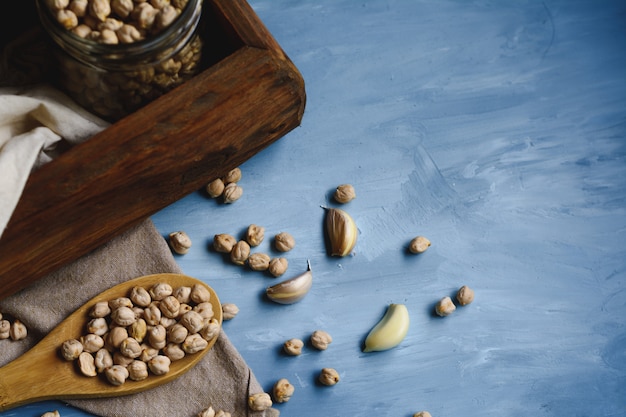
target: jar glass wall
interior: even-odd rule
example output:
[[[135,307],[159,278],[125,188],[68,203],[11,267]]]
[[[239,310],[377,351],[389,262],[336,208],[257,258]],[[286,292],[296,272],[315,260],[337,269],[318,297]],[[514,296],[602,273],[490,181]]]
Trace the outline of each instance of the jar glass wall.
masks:
[[[202,0],[154,0],[139,2],[128,0],[37,0],[38,11],[43,27],[54,42],[56,62],[56,80],[65,92],[87,110],[109,121],[115,121],[133,112],[196,75],[200,69],[202,49],[202,39],[198,32]]]

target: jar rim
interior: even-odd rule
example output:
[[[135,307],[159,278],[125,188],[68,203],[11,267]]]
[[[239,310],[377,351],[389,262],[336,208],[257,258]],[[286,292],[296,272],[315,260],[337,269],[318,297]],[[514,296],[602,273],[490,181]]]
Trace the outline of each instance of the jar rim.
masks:
[[[172,56],[180,50],[193,34],[195,28],[199,22],[202,0],[189,0],[179,16],[168,26],[163,30],[155,35],[139,41],[130,43],[106,44],[80,37],[71,31],[63,27],[54,17],[52,11],[39,0],[37,3],[37,7],[42,25],[55,42],[68,52],[76,59],[86,64],[108,67],[112,69],[120,65],[127,65],[129,61],[138,64],[149,65]]]

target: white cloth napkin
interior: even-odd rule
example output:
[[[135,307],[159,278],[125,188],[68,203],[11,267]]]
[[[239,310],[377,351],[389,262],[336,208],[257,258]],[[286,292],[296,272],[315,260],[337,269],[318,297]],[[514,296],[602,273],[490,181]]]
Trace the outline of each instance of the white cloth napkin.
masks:
[[[0,88],[0,238],[5,229],[20,198],[27,180],[32,171],[55,157],[63,143],[70,146],[84,141],[107,127],[108,123],[87,112],[78,106],[64,94],[48,85],[43,84],[26,88]]]

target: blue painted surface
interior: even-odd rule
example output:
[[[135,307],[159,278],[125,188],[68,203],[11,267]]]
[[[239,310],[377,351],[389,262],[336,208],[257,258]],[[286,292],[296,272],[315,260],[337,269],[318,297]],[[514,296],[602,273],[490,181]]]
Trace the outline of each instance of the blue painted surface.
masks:
[[[185,229],[195,242],[189,254],[176,257],[185,273],[207,281],[225,302],[235,302],[242,312],[224,327],[267,391],[278,378],[286,377],[297,387],[291,402],[277,406],[285,416],[409,416],[422,409],[436,416],[626,416],[626,4],[622,1],[584,1],[322,0],[255,0],[250,3],[303,74],[309,100],[302,126],[242,165],[244,196],[231,206],[220,205],[198,191],[152,217],[162,234]],[[206,248],[215,233],[240,234],[251,222],[265,226],[268,238],[257,250],[271,253],[269,236],[288,230],[298,243],[288,255],[290,276],[304,270],[310,258],[316,279],[310,294],[298,304],[283,306],[263,301],[262,290],[278,280],[232,265]],[[326,256],[320,205],[334,205],[328,195],[341,183],[354,184],[358,198],[344,207],[355,219],[361,232],[354,256],[340,259]],[[411,329],[401,345],[387,352],[364,354],[359,350],[365,336],[390,303],[406,303],[411,315]],[[301,357],[286,357],[279,352],[283,341],[293,337],[305,338],[319,327],[335,337],[327,352],[306,349]],[[475,302],[442,319],[431,314],[434,302],[465,284],[476,290]],[[0,414],[0,416],[37,416],[47,410],[58,408],[64,417],[86,415],[56,402],[45,402]],[[335,367],[343,380],[331,389],[314,383],[321,367]],[[434,242],[427,252],[417,257],[405,253],[409,240],[420,233]]]

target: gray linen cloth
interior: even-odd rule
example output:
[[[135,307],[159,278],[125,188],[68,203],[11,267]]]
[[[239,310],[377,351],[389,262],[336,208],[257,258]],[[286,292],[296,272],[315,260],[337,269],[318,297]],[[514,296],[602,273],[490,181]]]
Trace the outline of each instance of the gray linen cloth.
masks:
[[[158,232],[149,219],[78,260],[47,276],[21,291],[0,301],[0,311],[20,319],[27,326],[29,333],[27,338],[20,341],[0,340],[0,365],[6,364],[31,348],[66,316],[97,294],[117,284],[140,276],[167,272],[182,273],[165,240]],[[215,345],[194,368],[176,380],[148,391],[123,397],[67,401],[73,405],[98,416],[113,417],[192,417],[208,406],[230,412],[233,417],[276,417],[280,413],[275,409],[258,412],[250,411],[247,404],[248,395],[264,391],[244,361],[223,330]]]

